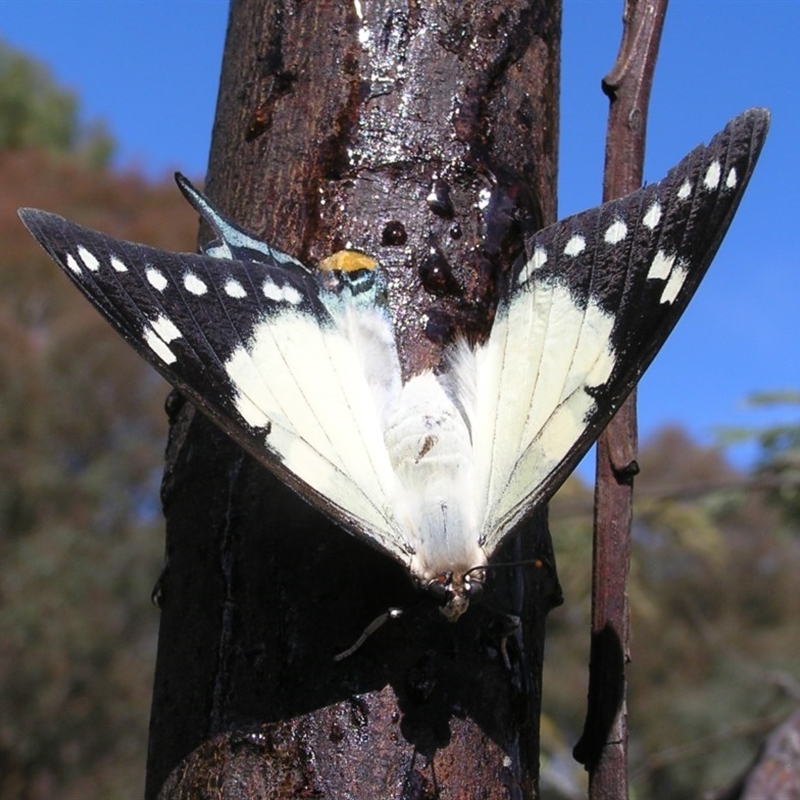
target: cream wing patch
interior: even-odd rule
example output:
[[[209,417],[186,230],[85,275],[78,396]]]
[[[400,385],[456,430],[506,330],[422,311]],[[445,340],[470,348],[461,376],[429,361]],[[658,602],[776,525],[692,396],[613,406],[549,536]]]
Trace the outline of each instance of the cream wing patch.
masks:
[[[496,319],[489,341],[475,352],[475,381],[477,389],[473,427],[477,481],[485,514],[481,527],[485,534],[484,547],[489,553],[536,497],[536,490],[567,455],[585,431],[587,416],[594,410],[595,402],[590,390],[608,381],[616,361],[609,343],[614,319],[590,300],[583,309],[564,286],[553,280],[533,285],[524,299],[517,298],[506,314]]]
[[[267,318],[255,327],[247,343],[235,349],[224,365],[235,392],[235,407],[250,426],[262,429],[265,446],[277,454],[290,471],[341,509],[375,531],[376,538],[388,538],[387,548],[399,555],[404,549],[405,542],[384,499],[393,496],[395,480],[383,442],[383,434],[376,409],[359,363],[348,340],[339,334],[333,326],[322,328],[314,317],[289,310]],[[284,297],[282,289],[269,290]]]

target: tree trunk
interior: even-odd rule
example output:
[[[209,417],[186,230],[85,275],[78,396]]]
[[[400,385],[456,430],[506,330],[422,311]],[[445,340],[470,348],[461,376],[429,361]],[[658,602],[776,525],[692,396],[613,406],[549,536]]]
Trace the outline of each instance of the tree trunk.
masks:
[[[486,601],[454,625],[418,598],[403,569],[315,513],[175,394],[168,405],[172,423],[163,490],[169,560],[159,587],[162,615],[151,724],[146,798],[207,797],[519,798],[536,796],[541,665],[545,614],[559,597],[554,567],[490,570]],[[429,4],[375,0],[348,3],[234,0],[231,9],[207,185],[209,196],[228,216],[309,265],[349,245],[376,257],[389,277],[391,306],[406,376],[438,363],[442,346],[458,329],[479,337],[490,324],[499,277],[523,249],[523,236],[555,218],[560,3],[550,0],[444,0]],[[533,558],[554,566],[544,511],[496,559]],[[336,663],[332,657],[352,644],[371,620],[394,605],[407,608],[405,616],[382,627],[352,656]],[[498,611],[519,613],[524,621],[506,645]]]

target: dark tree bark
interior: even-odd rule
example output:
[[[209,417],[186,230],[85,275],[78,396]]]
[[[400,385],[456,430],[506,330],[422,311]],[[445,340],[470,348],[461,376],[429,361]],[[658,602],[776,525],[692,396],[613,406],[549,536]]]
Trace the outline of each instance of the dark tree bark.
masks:
[[[531,797],[536,793],[541,668],[545,614],[560,596],[554,569],[492,570],[487,601],[453,626],[417,598],[403,569],[320,517],[175,395],[168,407],[172,422],[163,490],[167,527],[167,567],[160,583],[162,615],[152,715],[146,797],[460,797]],[[231,10],[207,183],[208,195],[228,216],[310,265],[349,244],[377,258],[390,278],[390,298],[406,374],[438,364],[442,345],[458,329],[479,337],[491,320],[498,280],[523,248],[523,236],[555,218],[560,2],[541,0],[408,2],[373,0],[347,3],[234,0]],[[536,557],[554,565],[544,513],[539,513],[498,560]],[[353,643],[368,622],[392,605],[410,609],[371,637],[355,655],[336,663],[332,656]],[[519,612],[524,620],[505,652],[496,610]]]

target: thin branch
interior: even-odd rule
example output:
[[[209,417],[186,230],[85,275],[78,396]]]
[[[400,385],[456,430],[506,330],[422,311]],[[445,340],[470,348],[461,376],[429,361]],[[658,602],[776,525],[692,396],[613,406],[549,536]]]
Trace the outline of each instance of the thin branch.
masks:
[[[592,639],[587,717],[583,734],[574,755],[590,772],[589,797],[593,800],[619,800],[628,796],[627,768],[626,686],[625,665],[629,659],[628,646],[629,616],[626,586],[630,549],[633,478],[638,470],[636,459],[637,443],[635,393],[629,397],[598,442],[593,579]],[[611,102],[607,134],[604,199],[609,200],[636,190],[641,185],[648,102],[666,8],[667,0],[628,0],[625,5],[622,43],[615,65],[602,84]]]
[[[736,476],[711,480],[702,483],[653,485],[644,487],[639,486],[637,493],[638,498],[660,501],[695,501],[720,492],[757,493],[769,492],[779,489],[800,489],[800,479],[786,478],[775,476]],[[558,519],[562,522],[566,520],[583,519],[591,515],[594,508],[587,497],[558,502]]]

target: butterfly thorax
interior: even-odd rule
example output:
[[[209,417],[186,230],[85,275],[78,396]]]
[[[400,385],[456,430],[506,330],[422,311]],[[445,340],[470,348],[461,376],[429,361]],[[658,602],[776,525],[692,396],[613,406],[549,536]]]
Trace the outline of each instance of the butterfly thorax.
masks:
[[[473,570],[486,564],[486,557],[479,544],[472,443],[469,429],[463,416],[434,374],[427,372],[413,378],[404,385],[394,410],[389,416],[385,432],[386,447],[397,480],[395,496],[392,500],[393,512],[413,550],[410,566],[412,575],[421,587],[431,589],[443,603],[442,612],[450,619],[456,620],[467,608],[470,594],[482,580],[482,572]]]

